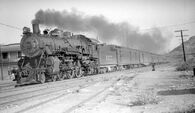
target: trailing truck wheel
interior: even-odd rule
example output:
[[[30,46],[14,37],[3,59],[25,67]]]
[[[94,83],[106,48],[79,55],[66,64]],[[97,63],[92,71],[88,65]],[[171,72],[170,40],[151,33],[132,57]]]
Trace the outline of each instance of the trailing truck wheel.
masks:
[[[45,74],[43,72],[42,74],[38,74],[38,79],[41,84],[45,83],[46,79]]]

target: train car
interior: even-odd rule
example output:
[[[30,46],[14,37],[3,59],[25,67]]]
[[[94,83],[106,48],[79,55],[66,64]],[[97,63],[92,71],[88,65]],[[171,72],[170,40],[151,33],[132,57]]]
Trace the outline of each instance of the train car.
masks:
[[[118,64],[119,66],[128,67],[132,60],[131,59],[132,57],[131,56],[130,49],[129,48],[119,47],[118,48],[118,62],[119,60]]]
[[[137,67],[139,67],[140,63],[141,65],[140,60],[140,54],[138,50],[134,50],[135,52],[134,51],[135,56],[135,60],[134,65]]]
[[[149,65],[151,63],[152,59],[151,58],[151,54],[147,52],[142,53],[144,54],[144,65]]]
[[[118,60],[117,55],[118,55],[117,53],[117,49],[115,45],[109,45],[103,44],[99,44],[98,46],[99,62],[100,73],[103,73],[112,71],[116,70],[118,64]]]
[[[145,56],[146,53],[142,51],[134,49],[122,47],[119,47],[118,54],[119,63],[118,65],[123,67],[126,68],[130,68],[144,66],[142,65],[146,64],[147,60],[147,56]]]
[[[140,64],[143,66],[145,66],[144,53],[144,51],[140,51],[139,54],[140,60]]]
[[[158,56],[154,54],[151,53],[151,63],[153,63],[157,64],[159,61],[158,60]]]
[[[145,66],[149,65],[153,63],[157,63],[160,62],[159,59],[159,55],[149,53],[149,52],[142,51],[134,49],[124,47],[113,45],[100,44],[99,47],[99,65],[101,70],[102,68],[105,72],[110,71],[116,70],[119,69],[119,70],[123,69],[127,69],[136,67]]]

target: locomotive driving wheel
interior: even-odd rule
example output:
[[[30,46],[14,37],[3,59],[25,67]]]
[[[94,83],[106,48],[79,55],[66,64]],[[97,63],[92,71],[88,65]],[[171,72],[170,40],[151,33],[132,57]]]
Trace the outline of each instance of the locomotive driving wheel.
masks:
[[[43,73],[39,74],[38,75],[38,79],[41,84],[45,83],[46,79],[45,74]]]
[[[81,68],[77,68],[75,74],[75,75],[77,78],[82,77],[83,73],[83,72]]]
[[[55,82],[57,79],[57,75],[53,75],[52,77],[52,81]]]
[[[65,79],[64,73],[62,72],[61,71],[58,75],[58,80],[60,81]]]
[[[69,70],[71,71],[67,72],[67,78],[70,79],[74,78],[75,74],[75,70]]]

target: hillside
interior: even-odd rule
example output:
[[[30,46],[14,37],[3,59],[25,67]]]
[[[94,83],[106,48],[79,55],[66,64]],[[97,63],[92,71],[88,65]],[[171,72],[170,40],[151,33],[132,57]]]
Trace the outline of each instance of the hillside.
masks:
[[[184,44],[186,56],[187,61],[192,61],[195,57],[195,36],[191,36],[193,37],[190,37],[190,39],[184,42]],[[177,61],[178,62],[183,61],[183,51],[181,43],[180,45],[171,51],[171,52],[167,55],[171,57],[171,60]]]

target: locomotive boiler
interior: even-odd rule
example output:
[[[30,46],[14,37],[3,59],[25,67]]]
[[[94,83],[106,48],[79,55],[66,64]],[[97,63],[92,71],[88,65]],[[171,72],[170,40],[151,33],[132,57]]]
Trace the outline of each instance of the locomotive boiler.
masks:
[[[88,38],[83,35],[74,35],[69,32],[63,32],[62,30],[56,29],[52,31],[48,32],[49,31],[45,30],[42,35],[40,32],[39,26],[37,23],[33,23],[33,32],[30,32],[30,28],[24,27],[23,30],[23,35],[20,44],[21,50],[24,55],[24,57],[23,57],[18,61],[19,73],[20,78],[25,78],[25,81],[33,81],[43,83],[46,81],[51,81],[62,80],[66,78],[80,77],[86,74],[93,74],[98,72],[98,52],[97,54],[98,47],[97,43],[93,42],[92,40]],[[22,79],[19,79],[18,82],[20,83]]]

